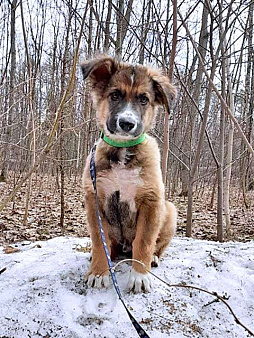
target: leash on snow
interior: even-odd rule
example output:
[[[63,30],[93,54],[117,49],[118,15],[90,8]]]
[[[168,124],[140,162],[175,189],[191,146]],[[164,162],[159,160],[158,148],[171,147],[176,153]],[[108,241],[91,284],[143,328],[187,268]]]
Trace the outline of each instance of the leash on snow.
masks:
[[[114,267],[110,257],[109,251],[106,242],[103,227],[101,218],[99,210],[99,203],[97,191],[96,180],[96,173],[95,158],[96,144],[95,144],[92,149],[91,153],[90,170],[91,179],[92,179],[96,202],[96,209],[97,217],[100,233],[101,239],[106,256],[112,281],[119,298],[123,305],[134,327],[138,334],[141,338],[150,338],[143,328],[141,326],[133,316],[130,312],[125,303],[123,299],[119,288],[114,270]]]
[[[96,143],[91,150],[90,173],[92,181],[95,194],[96,204],[96,210],[101,239],[106,256],[109,268],[105,271],[109,270],[113,284],[118,296],[124,307],[134,327],[138,334],[142,338],[150,338],[145,331],[133,316],[128,309],[122,297],[117,281],[116,277],[115,272],[116,267],[122,263],[129,261],[134,261],[142,265],[150,274],[169,287],[175,287],[186,288],[204,292],[214,297],[225,304],[234,318],[235,322],[241,326],[252,336],[254,336],[254,333],[243,324],[240,321],[233,311],[229,304],[225,300],[222,296],[218,295],[217,292],[211,292],[202,288],[194,286],[183,284],[170,284],[165,281],[161,278],[152,272],[147,269],[143,262],[133,259],[125,259],[121,261],[114,265],[111,260],[105,237],[101,218],[99,210],[99,203],[97,191],[96,180],[96,170],[95,159]]]

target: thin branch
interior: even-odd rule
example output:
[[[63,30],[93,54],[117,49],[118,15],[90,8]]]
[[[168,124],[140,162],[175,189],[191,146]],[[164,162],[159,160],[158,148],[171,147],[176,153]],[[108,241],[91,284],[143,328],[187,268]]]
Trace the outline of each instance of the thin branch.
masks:
[[[230,312],[233,316],[236,323],[241,326],[252,336],[254,336],[254,333],[247,327],[241,322],[234,312],[232,308],[225,299],[216,292],[212,292],[202,288],[196,286],[184,284],[185,283],[177,284],[170,284],[165,281],[154,273],[147,269],[146,265],[142,262],[138,260],[134,259],[126,259],[119,261],[117,264],[116,263],[112,269],[115,270],[117,266],[118,266],[123,263],[128,262],[135,262],[139,264],[149,273],[161,282],[168,286],[169,287],[181,288],[185,288],[200,291],[208,294],[212,296],[217,298],[220,301],[226,305]],[[108,268],[106,271],[109,270]]]
[[[199,52],[195,42],[185,22],[183,17],[178,8],[178,14],[180,17],[182,21],[182,23],[187,33],[200,61],[201,66],[209,83],[212,87],[220,101],[222,106],[224,107],[230,119],[231,119],[235,126],[239,134],[243,140],[243,141],[251,154],[254,155],[254,151],[252,147],[244,133],[241,128],[238,122],[234,116],[226,102],[213,82],[208,73],[205,67],[201,56]]]
[[[187,165],[187,164],[182,161],[174,152],[169,149],[168,150],[173,156],[178,161],[189,171],[190,171],[190,169]],[[163,144],[163,140],[157,135],[154,133],[150,131],[151,134],[159,140],[161,144]],[[186,157],[187,155],[183,153]],[[180,150],[179,148],[178,150]]]

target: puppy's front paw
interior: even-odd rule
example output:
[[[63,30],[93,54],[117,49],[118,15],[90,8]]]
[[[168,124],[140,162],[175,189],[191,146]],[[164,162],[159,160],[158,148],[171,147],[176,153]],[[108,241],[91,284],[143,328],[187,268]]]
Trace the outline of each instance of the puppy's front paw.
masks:
[[[132,290],[136,293],[142,292],[150,292],[152,288],[152,281],[151,277],[149,273],[145,273],[145,274],[137,272],[132,268],[131,272],[127,286],[129,291],[133,291]]]
[[[101,275],[97,275],[89,274],[86,276],[86,280],[88,287],[92,287],[100,289],[104,287],[107,288],[109,287],[109,276],[108,274],[100,276]]]

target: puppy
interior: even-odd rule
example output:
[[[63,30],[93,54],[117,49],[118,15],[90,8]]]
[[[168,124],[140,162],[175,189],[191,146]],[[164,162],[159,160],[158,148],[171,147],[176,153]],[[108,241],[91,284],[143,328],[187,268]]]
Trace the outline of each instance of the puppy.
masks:
[[[176,89],[160,71],[148,68],[141,65],[134,65],[118,62],[110,57],[100,57],[81,64],[84,78],[89,78],[93,103],[97,113],[98,126],[102,133],[102,138],[98,141],[95,157],[97,176],[97,185],[100,211],[107,244],[113,260],[121,252],[131,252],[133,259],[141,261],[148,269],[159,264],[159,259],[173,237],[176,227],[177,212],[174,205],[165,200],[160,164],[160,153],[156,140],[152,137],[145,134],[152,127],[156,114],[157,107],[161,105],[169,106],[176,96]],[[92,243],[92,256],[91,265],[86,277],[89,286],[99,288],[109,286],[109,275],[107,261],[101,241],[96,212],[95,196],[89,170],[91,155],[89,154],[83,176],[87,217]],[[140,263],[133,262],[128,284],[128,289],[138,292],[151,290],[151,277]],[[136,140],[138,144],[133,145],[132,140]]]

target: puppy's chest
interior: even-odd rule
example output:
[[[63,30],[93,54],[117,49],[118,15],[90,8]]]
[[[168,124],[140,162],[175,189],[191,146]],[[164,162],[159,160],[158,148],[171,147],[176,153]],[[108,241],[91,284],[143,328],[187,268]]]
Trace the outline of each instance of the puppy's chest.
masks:
[[[130,207],[135,207],[134,202],[137,192],[137,190],[143,183],[140,173],[141,173],[141,167],[136,165],[136,159],[135,155],[126,151],[126,149],[119,149],[118,152],[108,154],[107,166],[102,170],[98,174],[98,187],[105,197],[107,201],[115,194],[117,194],[119,202],[127,202]]]

